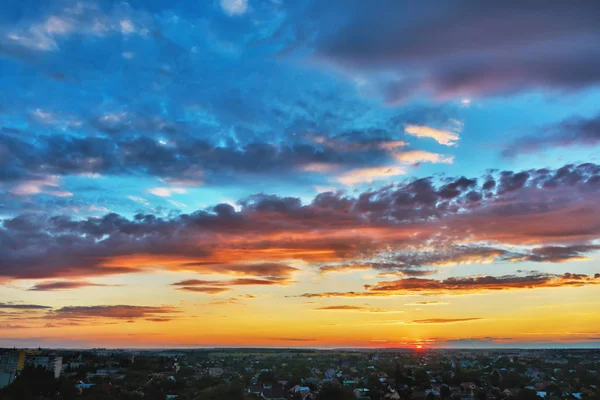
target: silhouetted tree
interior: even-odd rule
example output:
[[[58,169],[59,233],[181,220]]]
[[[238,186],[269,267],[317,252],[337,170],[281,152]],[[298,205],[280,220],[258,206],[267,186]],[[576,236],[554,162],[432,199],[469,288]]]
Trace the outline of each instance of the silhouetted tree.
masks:
[[[345,388],[327,383],[322,386],[320,391],[317,397],[317,400],[355,400],[355,396],[354,396],[353,392]]]

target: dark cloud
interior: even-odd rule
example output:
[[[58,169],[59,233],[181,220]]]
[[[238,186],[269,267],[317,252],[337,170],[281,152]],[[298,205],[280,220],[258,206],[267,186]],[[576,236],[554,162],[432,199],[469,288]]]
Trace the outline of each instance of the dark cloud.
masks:
[[[50,309],[53,307],[47,306],[31,304],[11,303],[0,303],[0,309],[11,309],[32,310],[39,310]]]
[[[304,298],[366,297],[421,294],[425,295],[446,294],[464,294],[491,291],[544,288],[575,287],[600,284],[600,274],[590,276],[583,274],[564,273],[563,275],[546,274],[538,273],[539,274],[522,276],[516,275],[497,276],[453,277],[441,280],[417,278],[408,278],[391,281],[380,282],[375,285],[365,285],[366,292],[340,292],[306,293],[297,296]]]
[[[531,261],[555,262],[580,258],[598,248],[588,244],[600,236],[600,167],[594,164],[566,165],[556,170],[502,171],[499,175],[497,188],[488,190],[478,186],[475,179],[460,178],[452,181],[450,189],[460,191],[460,195],[444,196],[439,194],[448,188],[448,182],[439,183],[432,178],[409,180],[350,196],[342,192],[321,194],[305,205],[298,198],[259,194],[239,201],[240,211],[225,203],[186,214],[163,216],[139,214],[129,218],[113,213],[97,218],[77,219],[62,215],[24,214],[2,220],[0,228],[0,277],[33,279],[86,277],[137,272],[153,268],[192,271],[207,274],[224,274],[243,279],[255,278],[265,280],[264,284],[285,283],[297,269],[287,264],[292,260],[302,260],[325,268],[366,268],[417,276],[446,265],[500,261],[527,257]],[[504,244],[535,245],[546,248],[518,254],[502,249]],[[472,191],[487,194],[474,203],[468,199]],[[467,240],[471,245],[450,245],[457,240]],[[498,246],[477,244],[497,242]],[[446,241],[438,244],[441,233]]]
[[[208,294],[218,294],[227,292],[232,290],[226,287],[213,287],[191,286],[184,286],[177,289],[177,290],[189,292],[201,293]]]
[[[176,282],[171,285],[180,287],[176,290],[209,294],[220,294],[232,290],[232,287],[239,286],[259,286],[282,285],[288,284],[290,282],[288,277],[272,277],[269,279],[247,278],[239,278],[228,280],[209,280],[193,279]],[[236,301],[240,298],[230,298],[228,302]],[[248,295],[243,298],[253,298]],[[249,275],[252,275],[253,271],[249,271]],[[220,271],[223,273],[226,271]]]
[[[511,275],[495,277],[493,276],[483,276],[460,278],[449,278],[441,280],[414,278],[409,278],[386,282],[381,282],[375,285],[366,287],[369,291],[394,293],[399,294],[407,292],[426,292],[430,293],[447,292],[461,292],[517,289],[547,287],[578,286],[599,284],[600,282],[596,278],[581,274],[576,274],[566,273],[562,275],[541,274],[524,276]]]
[[[587,259],[586,254],[600,249],[600,245],[574,245],[572,246],[552,246],[540,247],[532,249],[532,253],[521,257],[517,256],[517,260],[521,261],[522,260],[538,262],[548,262],[557,263],[570,261],[572,260]]]
[[[355,262],[347,264],[333,264],[325,265],[318,267],[321,273],[354,271],[352,270],[374,270],[381,271],[381,275],[395,275],[418,276],[429,275],[436,272],[436,267],[464,264],[488,263],[499,260],[509,252],[499,248],[472,246],[462,246],[436,247],[432,249],[417,249],[410,251],[392,253],[384,256],[379,253],[375,258],[386,260],[375,262]]]
[[[35,285],[27,290],[34,291],[42,291],[65,290],[76,289],[86,287],[101,287],[122,286],[120,285],[116,285],[100,284],[84,281],[54,281],[50,282],[42,282]]]
[[[23,329],[32,328],[29,326],[23,325],[5,324],[0,324],[0,329],[4,329],[8,330],[13,329]]]
[[[265,263],[255,263],[237,264],[215,263],[212,264],[208,263],[187,263],[182,265],[185,267],[200,267],[204,272],[225,273],[236,275],[246,275],[268,277],[272,280],[282,279],[288,277],[293,273],[298,271],[298,269],[282,263],[270,262]]]
[[[523,154],[529,154],[549,149],[576,146],[594,146],[600,144],[600,115],[588,119],[577,117],[573,117],[554,125],[546,127],[536,135],[520,137],[506,146],[502,154],[507,157],[512,157]]]
[[[150,318],[156,318],[157,315],[171,314],[175,314],[179,312],[178,308],[167,306],[162,306],[158,307],[154,306],[113,305],[99,305],[95,306],[71,306],[63,307],[52,312],[52,316],[60,318],[96,318],[127,319]]]
[[[204,140],[189,136],[181,137],[166,144],[161,143],[160,139],[143,136],[110,137],[90,135],[83,137],[60,135],[52,135],[32,137],[21,132],[17,135],[2,135],[0,139],[0,153],[5,155],[2,159],[2,181],[33,179],[48,175],[69,175],[87,173],[97,173],[109,175],[144,175],[181,180],[200,181],[238,173],[273,174],[296,171],[310,164],[322,164],[354,166],[368,165],[374,159],[386,159],[387,153],[380,148],[369,152],[355,150],[339,151],[328,147],[306,143],[290,144],[249,143],[245,145],[218,146]]]
[[[600,33],[596,20],[600,15],[600,8],[594,0],[580,1],[576,7],[560,1],[552,1],[534,4],[513,0],[488,4],[475,1],[450,1],[433,8],[424,4],[387,1],[367,5],[361,1],[316,3],[312,15],[314,28],[321,30],[317,42],[317,59],[334,65],[342,69],[351,69],[374,74],[380,71],[395,71],[402,77],[384,82],[382,91],[388,102],[400,102],[423,93],[440,98],[459,96],[498,95],[539,88],[564,89],[580,89],[600,83],[600,52],[595,44],[595,39]],[[345,13],[335,12],[342,7]]]

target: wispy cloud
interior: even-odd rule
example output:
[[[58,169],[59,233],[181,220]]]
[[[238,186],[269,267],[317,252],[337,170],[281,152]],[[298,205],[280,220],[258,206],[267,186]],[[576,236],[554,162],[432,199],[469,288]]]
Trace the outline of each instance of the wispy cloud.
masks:
[[[481,320],[484,318],[431,318],[429,319],[425,319],[413,320],[412,323],[417,324],[449,324],[465,322]]]
[[[123,285],[100,284],[87,281],[49,281],[45,282],[40,282],[28,289],[30,291],[46,291],[65,290],[69,290],[82,288],[87,287],[112,287],[121,286]]]
[[[404,127],[405,132],[413,136],[421,138],[432,138],[440,144],[448,146],[455,146],[460,137],[459,134],[448,130],[442,130],[433,128],[428,126],[416,125],[408,125]]]

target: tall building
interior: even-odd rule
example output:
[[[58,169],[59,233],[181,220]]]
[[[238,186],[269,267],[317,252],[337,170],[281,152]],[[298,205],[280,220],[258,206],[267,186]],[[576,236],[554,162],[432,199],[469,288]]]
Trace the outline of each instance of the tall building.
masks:
[[[0,354],[0,388],[9,385],[13,381],[23,368],[25,364],[25,352],[18,350],[12,350]]]
[[[26,360],[26,364],[36,367],[42,367],[54,373],[55,378],[59,378],[62,366],[62,357],[53,355],[34,355],[32,356],[28,356]]]

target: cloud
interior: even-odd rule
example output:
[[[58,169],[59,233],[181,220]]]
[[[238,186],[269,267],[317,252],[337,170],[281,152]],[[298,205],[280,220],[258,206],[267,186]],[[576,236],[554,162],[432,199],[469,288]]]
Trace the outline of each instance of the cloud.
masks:
[[[39,310],[50,309],[53,307],[40,305],[33,304],[11,303],[0,303],[0,309],[10,309],[31,310]]]
[[[26,329],[31,327],[29,326],[23,325],[5,324],[0,324],[0,329],[8,329],[6,330],[13,329]]]
[[[490,291],[520,289],[527,289],[551,287],[561,287],[591,285],[599,284],[600,280],[594,277],[581,274],[566,273],[562,275],[540,274],[524,276],[510,275],[496,277],[492,276],[485,276],[449,278],[441,280],[414,278],[409,278],[386,282],[381,282],[372,286],[366,286],[369,291],[399,294],[419,292],[436,293],[450,293],[454,292],[461,293],[479,291]]]
[[[88,281],[50,281],[48,282],[42,282],[35,285],[28,289],[30,291],[43,291],[66,290],[77,289],[85,287],[107,287],[122,286],[120,285],[114,285],[93,283]]]
[[[230,289],[226,287],[211,287],[189,286],[184,286],[177,289],[181,291],[192,292],[208,294],[218,294],[230,291],[232,289]]]
[[[564,273],[563,275],[547,274],[538,273],[534,275],[519,276],[515,275],[497,276],[453,277],[441,280],[417,278],[408,278],[391,281],[380,282],[374,285],[365,285],[365,292],[339,292],[305,293],[295,297],[307,298],[366,297],[394,296],[419,294],[424,295],[453,294],[466,294],[490,291],[496,291],[526,289],[570,287],[577,287],[600,284],[600,273],[590,276],[583,274]]]
[[[113,135],[93,132],[106,128],[96,126],[88,128],[88,134],[84,137],[59,134],[49,135],[37,135],[34,141],[29,135],[0,135],[0,153],[7,156],[0,159],[0,166],[7,169],[0,176],[0,181],[32,181],[40,186],[39,176],[88,175],[92,174],[130,176],[147,176],[156,177],[167,183],[178,185],[185,183],[213,183],[227,176],[234,178],[239,173],[259,175],[272,179],[279,176],[296,175],[298,170],[330,171],[341,166],[347,169],[364,167],[378,161],[393,163],[388,150],[379,147],[382,141],[372,141],[365,150],[365,144],[359,141],[349,142],[347,148],[337,149],[324,144],[292,143],[269,144],[256,141],[225,146],[221,146],[206,139],[181,134],[172,140],[169,145],[164,145],[154,138],[152,133],[138,134],[129,133],[129,125],[110,128]],[[175,186],[150,188],[149,193],[166,198],[184,192],[185,188]],[[151,125],[160,123],[146,122]]]
[[[322,311],[354,311],[370,313],[401,313],[404,311],[385,310],[387,309],[364,307],[360,306],[346,305],[336,305],[332,306],[326,306],[314,308],[313,310]]]
[[[514,157],[520,155],[543,151],[550,149],[578,146],[595,146],[600,144],[600,114],[592,118],[587,118],[573,117],[554,125],[548,126],[542,129],[537,134],[529,136],[523,136],[507,144],[502,153],[506,157]]]
[[[515,262],[520,261],[545,262],[559,263],[571,261],[589,260],[586,254],[600,249],[600,245],[573,245],[571,246],[549,246],[533,248],[530,254],[517,254],[507,260]]]
[[[255,276],[266,277],[272,280],[283,280],[288,278],[294,273],[299,270],[284,263],[270,262],[229,263],[221,262],[200,262],[190,262],[180,265],[183,267],[188,267],[196,271],[207,273],[217,273],[238,276]]]
[[[514,254],[502,249],[482,246],[451,245],[444,245],[421,249],[417,248],[404,251],[390,251],[378,254],[373,257],[375,260],[354,261],[353,263],[340,263],[326,264],[319,267],[320,273],[343,272],[362,270],[373,270],[380,271],[380,276],[391,276],[395,275],[418,276],[429,275],[436,272],[438,268],[457,265],[476,264],[485,264],[505,260],[509,257],[517,257]]]
[[[286,281],[283,279],[267,279],[245,278],[239,278],[235,279],[227,280],[223,281],[207,280],[202,280],[194,279],[186,280],[174,283],[171,285],[178,286],[188,286],[201,285],[222,287],[225,286],[246,286],[259,285],[257,286],[266,285],[279,285],[284,283]]]
[[[345,185],[350,186],[362,183],[372,183],[373,181],[387,179],[389,180],[393,177],[406,174],[406,169],[399,166],[383,166],[381,167],[367,168],[348,171],[338,176],[336,180]]]
[[[71,306],[63,307],[52,312],[52,316],[62,318],[99,318],[122,319],[154,318],[158,315],[169,314],[175,314],[179,312],[177,308],[169,306],[145,306],[123,305],[97,305],[95,306]]]
[[[248,9],[248,0],[220,0],[221,7],[226,14],[233,16],[237,16],[242,15],[246,13]]]
[[[437,301],[420,301],[418,302],[408,303],[404,305],[407,306],[430,306],[445,305],[449,304],[449,303]]]
[[[332,311],[342,310],[343,311],[350,310],[348,311],[361,310],[366,310],[367,308],[359,306],[345,305],[338,305],[334,306],[327,306],[315,308],[315,310]]]
[[[152,188],[148,190],[148,192],[157,196],[162,197],[170,197],[174,194],[182,194],[187,192],[187,190],[183,188],[175,188],[159,187],[155,187],[157,188]]]
[[[437,129],[426,126],[414,125],[407,125],[404,129],[406,133],[420,138],[427,137],[432,138],[440,144],[448,146],[452,146],[456,145],[456,141],[460,138],[458,134],[450,131]]]
[[[599,12],[595,1],[585,1],[575,9],[560,1],[546,2],[543,8],[529,6],[517,0],[484,4],[474,1],[451,1],[433,9],[421,3],[381,3],[374,6],[357,1],[344,2],[344,14],[333,11],[341,6],[340,2],[330,2],[311,9],[311,28],[319,30],[316,41],[316,61],[336,67],[343,74],[353,76],[359,74],[379,87],[383,98],[390,103],[406,102],[414,98],[425,96],[440,99],[503,95],[538,89],[561,90],[580,90],[600,83],[600,52],[594,44],[594,39],[600,32],[594,21]]]
[[[63,215],[23,214],[2,219],[0,227],[0,276],[10,279],[69,279],[138,272],[153,269],[255,277],[283,283],[299,270],[290,263],[297,261],[309,263],[325,271],[371,268],[381,273],[399,273],[411,276],[425,275],[438,268],[452,265],[526,260],[534,262],[558,262],[582,259],[598,249],[590,243],[599,238],[600,166],[589,164],[567,165],[556,170],[499,171],[480,178],[430,178],[411,179],[349,195],[343,192],[317,194],[312,201],[304,203],[298,198],[259,194],[239,200],[237,209],[225,203],[187,213],[162,216],[140,213],[129,218],[112,212],[101,217],[75,218]]]
[[[411,150],[413,151],[408,151],[396,153],[395,157],[398,161],[409,164],[413,164],[423,162],[452,164],[454,161],[454,157],[450,156],[446,156],[441,154],[429,152],[421,150]]]
[[[59,197],[70,197],[74,195],[71,192],[48,188],[55,188],[59,187],[59,176],[50,176],[39,180],[26,180],[14,186],[10,191],[14,194],[20,196],[35,195],[43,193]]]
[[[382,292],[359,292],[351,291],[349,292],[334,292],[312,293],[305,293],[295,296],[287,296],[289,297],[312,298],[325,298],[348,297],[378,297],[387,296],[387,294]]]
[[[144,12],[136,11],[126,6],[115,6],[105,10],[91,3],[79,3],[74,6],[69,5],[61,8],[52,6],[54,13],[27,25],[16,26],[9,30],[3,43],[0,43],[0,50],[3,46],[8,49],[14,47],[36,52],[51,52],[60,50],[60,42],[75,34],[86,36],[101,37],[119,32],[125,35],[135,33],[143,35],[147,33],[147,28],[140,30],[135,29],[134,20],[144,21],[144,25],[148,25],[149,20]],[[10,54],[22,54],[13,50]]]
[[[150,203],[145,199],[140,197],[134,196],[127,196],[127,198],[135,202],[149,207],[150,205]]]
[[[484,318],[430,318],[432,319],[427,319],[413,320],[412,323],[417,324],[448,324],[464,322],[480,320]]]
[[[210,294],[219,294],[230,290],[236,286],[260,286],[281,285],[285,285],[289,283],[289,279],[287,276],[283,277],[272,276],[268,279],[248,278],[239,278],[227,280],[213,280],[191,279],[178,282],[171,284],[174,286],[180,286],[177,290]],[[253,298],[248,295],[244,298]]]

